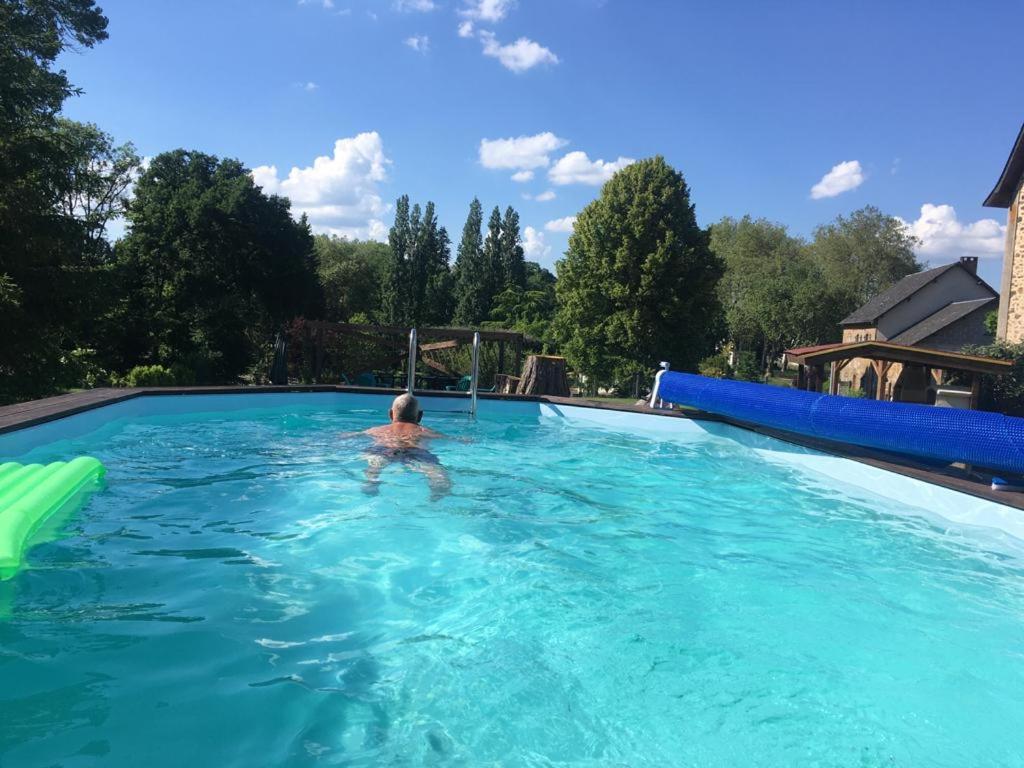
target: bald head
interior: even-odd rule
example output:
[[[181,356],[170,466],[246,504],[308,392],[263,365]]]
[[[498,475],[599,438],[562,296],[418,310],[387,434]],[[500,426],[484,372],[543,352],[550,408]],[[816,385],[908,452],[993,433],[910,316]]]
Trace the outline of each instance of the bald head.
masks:
[[[390,415],[393,422],[400,422],[416,424],[420,421],[422,414],[418,401],[413,395],[406,393],[396,397],[392,404],[390,411]]]

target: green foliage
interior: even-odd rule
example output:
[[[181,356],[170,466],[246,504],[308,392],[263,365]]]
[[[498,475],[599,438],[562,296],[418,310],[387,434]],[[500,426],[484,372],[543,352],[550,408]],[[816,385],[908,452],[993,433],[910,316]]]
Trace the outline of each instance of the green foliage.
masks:
[[[454,310],[453,283],[449,264],[450,254],[450,241],[446,230],[438,225],[434,203],[429,201],[423,211],[417,203],[410,209],[408,196],[404,195],[397,200],[395,222],[389,233],[390,256],[384,282],[382,314],[385,320],[390,324],[415,326],[447,324]]]
[[[523,262],[523,288],[509,286],[495,297],[489,320],[483,326],[519,331],[542,342],[546,350],[554,344],[551,329],[551,322],[556,310],[555,276],[535,262]]]
[[[287,199],[265,195],[254,185],[247,169],[236,160],[223,160],[198,152],[179,150],[158,155],[138,180],[128,214],[129,232],[116,248],[117,271],[126,293],[114,312],[115,326],[120,332],[117,362],[125,368],[135,363],[188,365],[200,383],[222,383],[236,381],[278,327],[296,315],[319,315],[321,301],[312,237],[304,217],[298,224],[291,217]]]
[[[733,372],[728,360],[728,356],[724,352],[720,352],[705,358],[698,363],[698,371],[700,375],[715,378],[723,379],[732,378]]]
[[[133,367],[123,378],[120,383],[127,387],[149,387],[172,386],[177,383],[174,373],[168,368],[157,364],[152,365],[142,365]]]
[[[511,206],[507,207],[503,218],[498,205],[493,209],[488,222],[486,239],[482,237],[482,207],[478,199],[473,199],[464,228],[454,269],[455,323],[464,326],[476,326],[489,319],[493,323],[496,317],[507,317],[514,306],[523,303],[523,294],[530,290],[527,285],[528,272],[521,243],[519,215]],[[507,291],[513,291],[510,295],[500,299]],[[518,316],[523,312],[511,311]]]
[[[458,249],[454,270],[455,286],[455,305],[454,322],[459,325],[468,326],[478,323],[486,316],[483,290],[486,278],[486,270],[483,263],[482,237],[481,233],[482,221],[482,207],[478,199],[474,198],[471,204]]]
[[[741,351],[736,354],[733,373],[733,377],[739,380],[756,382],[762,380],[761,372],[756,355],[750,351]]]
[[[698,227],[685,179],[659,156],[629,165],[605,184],[600,196],[579,214],[565,259],[558,263],[556,334],[571,365],[586,376],[591,385],[621,380],[638,367],[653,371],[659,360],[668,359],[676,369],[691,370],[712,350],[722,335],[721,309],[715,288],[722,272],[721,262],[708,247],[708,233]]]
[[[373,241],[347,240],[343,238],[317,234],[314,239],[318,275],[324,293],[325,319],[338,322],[354,322],[353,317],[358,315],[383,321],[378,315],[381,311],[383,289],[387,281],[391,252],[388,245]]]
[[[821,270],[824,282],[834,291],[833,296],[838,303],[834,308],[836,322],[905,276],[921,270],[922,266],[916,259],[913,249],[917,241],[896,218],[885,214],[873,206],[867,206],[847,216],[838,216],[834,222],[817,228],[811,246],[812,257]]]
[[[48,394],[74,383],[76,369],[70,352],[94,330],[90,321],[102,299],[102,260],[109,254],[99,234],[105,219],[115,214],[121,198],[120,181],[136,161],[129,147],[115,148],[109,138],[95,129],[56,117],[66,98],[77,93],[63,70],[52,68],[59,55],[70,46],[87,48],[106,38],[106,19],[91,0],[13,0],[0,3],[0,322],[4,337],[0,345],[0,402]],[[75,200],[88,206],[80,210],[68,204]]]
[[[1004,360],[1012,360],[1014,364],[1008,373],[998,376],[982,375],[980,405],[983,410],[995,411],[1014,416],[1024,416],[1024,343],[1013,344],[1003,341],[998,341],[989,345],[979,346],[969,346],[964,348],[964,353],[986,356]]]
[[[997,333],[998,323],[998,311],[994,310],[988,313],[987,313],[984,319],[984,327],[986,332],[991,336],[995,337]]]
[[[832,295],[824,281],[822,271],[812,259],[805,244],[800,240],[790,236],[782,225],[746,217],[739,220],[725,218],[711,228],[711,248],[725,264],[725,274],[718,287],[731,340],[741,348],[760,351],[755,357],[772,360],[787,347],[836,340],[839,334]]]
[[[521,242],[519,215],[512,207],[507,206],[501,225],[500,232],[499,249],[501,265],[501,276],[499,292],[510,289],[523,291],[526,286],[526,270],[523,250]]]

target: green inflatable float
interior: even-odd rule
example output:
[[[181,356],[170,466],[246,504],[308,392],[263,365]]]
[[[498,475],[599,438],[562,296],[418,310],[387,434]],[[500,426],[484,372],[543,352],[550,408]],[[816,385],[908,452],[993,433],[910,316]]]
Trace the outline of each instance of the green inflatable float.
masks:
[[[67,462],[56,462],[46,465],[36,464],[24,465],[12,462],[0,464],[0,580],[10,579],[22,566],[26,546],[32,536],[45,521],[82,491],[96,485],[105,473],[104,467],[97,459],[90,457],[79,457]]]

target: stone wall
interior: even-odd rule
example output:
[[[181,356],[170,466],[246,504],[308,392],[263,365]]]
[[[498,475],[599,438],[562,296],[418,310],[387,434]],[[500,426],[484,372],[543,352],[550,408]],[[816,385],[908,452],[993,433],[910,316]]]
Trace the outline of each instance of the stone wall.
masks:
[[[1013,343],[1024,342],[1024,184],[1017,191],[1008,215],[1007,240],[1002,284],[1000,289],[1001,300],[997,337]]]

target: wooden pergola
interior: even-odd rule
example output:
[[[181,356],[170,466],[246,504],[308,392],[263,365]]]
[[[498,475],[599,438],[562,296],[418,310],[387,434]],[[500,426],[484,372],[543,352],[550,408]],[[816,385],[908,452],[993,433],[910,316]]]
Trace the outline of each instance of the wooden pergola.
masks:
[[[929,376],[934,376],[944,371],[957,371],[971,374],[971,409],[977,408],[982,374],[997,375],[1008,373],[1013,365],[1012,361],[962,353],[907,346],[881,341],[865,341],[861,342],[829,344],[786,350],[787,360],[800,364],[799,385],[801,389],[820,391],[824,378],[825,365],[830,367],[830,394],[838,394],[839,374],[853,359],[867,359],[874,370],[877,381],[875,399],[883,399],[887,375],[893,363],[923,366]]]
[[[457,373],[451,370],[439,354],[472,343],[475,333],[479,332],[481,342],[495,342],[498,346],[498,371],[504,371],[508,353],[511,353],[512,370],[517,372],[521,369],[524,346],[540,345],[537,341],[520,332],[500,329],[475,330],[463,328],[443,327],[417,327],[418,360],[442,376],[456,377]],[[310,321],[308,325],[312,338],[314,359],[313,370],[318,375],[324,364],[326,354],[325,335],[330,333],[376,344],[393,351],[396,363],[401,363],[408,355],[407,342],[411,327],[385,325],[341,323],[322,321]]]

